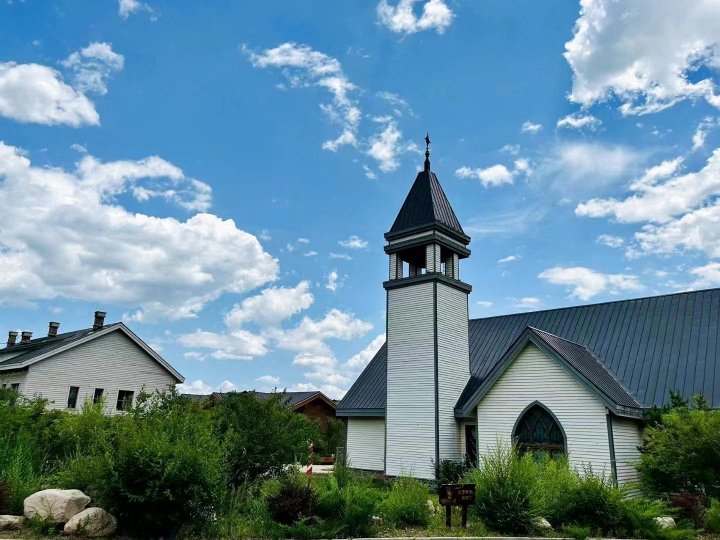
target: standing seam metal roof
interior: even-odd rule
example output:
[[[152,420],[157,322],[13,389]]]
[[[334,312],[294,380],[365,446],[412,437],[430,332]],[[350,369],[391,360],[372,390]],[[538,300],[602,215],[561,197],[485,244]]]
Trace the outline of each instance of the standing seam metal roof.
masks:
[[[685,398],[701,392],[713,409],[720,407],[720,288],[658,296],[469,320],[470,379],[458,402],[460,408],[475,392],[496,364],[527,327],[535,328],[586,348],[614,378],[627,388],[643,407],[660,406],[667,402],[670,389],[680,391]],[[386,347],[383,345],[338,406],[338,414],[347,409],[384,409],[386,400]]]

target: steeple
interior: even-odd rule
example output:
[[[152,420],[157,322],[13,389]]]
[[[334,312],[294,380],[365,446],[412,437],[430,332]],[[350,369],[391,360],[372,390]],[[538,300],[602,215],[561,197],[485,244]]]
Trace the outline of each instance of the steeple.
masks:
[[[425,139],[426,145],[425,159],[424,166],[424,171],[430,171],[430,162],[429,158],[430,156],[429,147],[431,142],[429,136],[429,131],[426,135]]]

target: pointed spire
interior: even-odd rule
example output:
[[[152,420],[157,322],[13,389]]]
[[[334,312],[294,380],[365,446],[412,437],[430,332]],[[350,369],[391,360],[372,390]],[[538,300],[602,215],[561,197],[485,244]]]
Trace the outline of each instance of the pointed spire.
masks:
[[[429,132],[428,132],[425,137],[426,147],[425,157],[424,168],[425,171],[430,171],[430,162],[429,158],[430,156],[429,147],[431,142],[429,136]]]

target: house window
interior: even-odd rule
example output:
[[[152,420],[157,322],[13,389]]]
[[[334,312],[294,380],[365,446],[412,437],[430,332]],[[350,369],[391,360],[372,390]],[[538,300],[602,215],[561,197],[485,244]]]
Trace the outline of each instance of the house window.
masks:
[[[476,467],[478,463],[477,448],[477,426],[475,425],[465,424],[465,459],[467,464],[473,467]]]
[[[532,452],[546,452],[553,457],[566,452],[566,439],[562,428],[550,411],[540,404],[534,404],[523,413],[517,422],[514,432],[514,438],[521,453]]]
[[[133,391],[121,390],[118,393],[116,408],[117,410],[122,411],[129,410],[132,405],[134,393]]]
[[[104,389],[102,388],[95,388],[93,396],[93,403],[96,404],[102,399],[104,393]]]
[[[70,386],[67,402],[67,408],[74,409],[76,408],[78,395],[79,391],[79,387],[75,386]]]
[[[14,383],[10,385],[11,388],[14,392],[19,393],[19,383]]]

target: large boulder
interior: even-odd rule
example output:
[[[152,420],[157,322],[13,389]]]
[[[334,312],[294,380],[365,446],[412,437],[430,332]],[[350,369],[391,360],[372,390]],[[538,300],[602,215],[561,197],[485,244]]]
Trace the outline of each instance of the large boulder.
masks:
[[[668,516],[660,516],[653,519],[660,529],[670,529],[676,527],[676,522],[672,517]]]
[[[24,514],[28,519],[37,518],[44,520],[49,520],[58,524],[65,523],[84,509],[90,501],[90,498],[81,491],[76,489],[63,490],[61,489],[47,489],[33,494],[26,498],[24,502]]]
[[[542,517],[538,517],[533,520],[533,525],[535,529],[542,531],[552,531],[553,529],[552,525],[548,521],[548,520]]]
[[[0,531],[13,530],[18,530],[23,528],[25,524],[25,516],[5,515],[0,515]]]
[[[72,517],[64,526],[64,533],[67,535],[77,535],[87,537],[104,537],[113,535],[117,528],[117,521],[114,516],[101,508],[92,507],[86,509]]]

